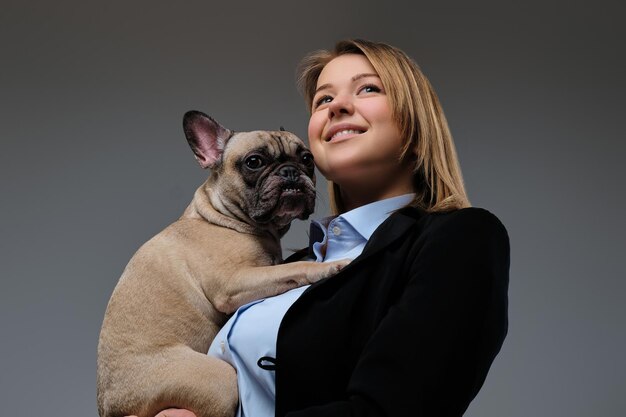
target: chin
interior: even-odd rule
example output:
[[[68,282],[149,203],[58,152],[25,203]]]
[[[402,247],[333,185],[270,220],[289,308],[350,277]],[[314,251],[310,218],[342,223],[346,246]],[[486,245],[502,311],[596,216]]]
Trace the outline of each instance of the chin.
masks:
[[[371,171],[364,169],[360,170],[352,166],[347,166],[343,168],[334,167],[331,169],[323,171],[320,168],[320,171],[326,179],[340,185],[346,185],[363,183],[366,184],[370,181],[371,175]]]
[[[316,165],[318,169],[324,176],[327,180],[333,180],[347,176],[351,177],[357,174],[357,172],[367,172],[371,167],[371,162],[375,161],[375,157],[365,155],[358,150],[352,151],[348,149],[340,151],[326,152],[323,158],[319,157],[322,161],[316,160]]]
[[[315,197],[302,194],[298,195],[292,195],[281,198],[273,212],[273,217],[283,225],[287,224],[296,218],[302,220],[307,219],[314,209],[314,205]]]

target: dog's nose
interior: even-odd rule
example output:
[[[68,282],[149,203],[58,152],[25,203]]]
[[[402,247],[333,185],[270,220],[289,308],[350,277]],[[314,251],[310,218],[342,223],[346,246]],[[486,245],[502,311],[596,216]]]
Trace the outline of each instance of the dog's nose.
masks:
[[[292,181],[297,181],[299,177],[299,173],[297,169],[295,167],[291,166],[283,166],[279,171],[279,175],[284,179]]]

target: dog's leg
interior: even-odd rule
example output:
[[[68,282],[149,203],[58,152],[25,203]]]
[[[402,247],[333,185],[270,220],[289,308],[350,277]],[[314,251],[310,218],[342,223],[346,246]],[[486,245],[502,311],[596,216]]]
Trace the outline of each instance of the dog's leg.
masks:
[[[121,417],[127,415],[134,415],[140,417],[153,417],[159,412],[168,408],[183,408],[194,412],[197,417],[234,417],[238,404],[238,393],[236,372],[228,363],[209,355],[197,352],[188,347],[180,345],[166,349],[157,354],[144,357],[132,366],[111,377],[119,377],[119,382],[111,385],[104,395],[103,402],[103,417]]]
[[[244,304],[259,299],[277,295],[301,286],[313,283],[336,274],[352,260],[345,259],[337,261],[322,263],[318,262],[302,261],[270,266],[256,267],[243,267],[238,270],[230,277],[226,277],[221,283],[220,288],[213,291],[211,302],[216,309],[223,313],[231,314]]]

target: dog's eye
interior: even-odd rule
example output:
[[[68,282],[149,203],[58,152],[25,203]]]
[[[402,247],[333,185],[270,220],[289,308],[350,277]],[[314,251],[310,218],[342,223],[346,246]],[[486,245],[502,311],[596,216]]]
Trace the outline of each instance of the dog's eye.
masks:
[[[309,165],[313,164],[313,159],[314,161],[313,155],[310,153],[304,153],[301,158],[302,162],[306,165]]]
[[[248,157],[247,157],[244,162],[247,167],[251,169],[257,169],[261,168],[264,164],[264,162],[262,158],[257,155],[253,155]]]

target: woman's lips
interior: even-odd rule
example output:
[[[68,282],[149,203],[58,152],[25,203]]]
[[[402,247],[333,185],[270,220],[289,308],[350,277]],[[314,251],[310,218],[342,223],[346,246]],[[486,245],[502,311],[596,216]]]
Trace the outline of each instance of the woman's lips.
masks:
[[[341,141],[346,140],[359,135],[365,132],[366,131],[354,129],[344,129],[337,132],[327,139],[326,142],[337,142]]]
[[[323,136],[324,140],[328,142],[332,140],[336,140],[340,135],[357,134],[364,133],[367,129],[367,128],[354,123],[346,122],[341,123],[337,123],[329,127],[329,128]]]

